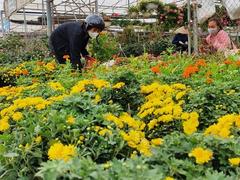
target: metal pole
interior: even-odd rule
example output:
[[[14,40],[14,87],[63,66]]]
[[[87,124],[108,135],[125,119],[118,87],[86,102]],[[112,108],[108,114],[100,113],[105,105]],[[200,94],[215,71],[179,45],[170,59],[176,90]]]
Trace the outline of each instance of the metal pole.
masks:
[[[27,37],[27,24],[26,17],[25,8],[23,8],[24,24],[24,28],[25,38]]]
[[[195,0],[193,6],[193,14],[194,18],[193,23],[193,33],[194,31],[193,37],[194,51],[195,55],[198,55],[198,27],[197,12],[197,1]]]
[[[190,0],[188,0],[187,4],[188,14],[188,33],[189,31],[188,36],[188,55],[191,55],[191,7]]]
[[[51,0],[46,0],[46,4],[47,16],[47,34],[49,38],[52,32],[52,11],[51,4]]]
[[[46,18],[45,17],[46,15],[44,7],[44,0],[42,0],[42,30],[46,24]]]
[[[130,7],[130,0],[128,0],[128,10]]]
[[[95,13],[98,14],[99,14],[98,4],[98,0],[95,0]]]
[[[1,22],[2,34],[4,38],[5,33],[4,26],[3,15],[3,11],[2,10],[0,11],[1,15]]]

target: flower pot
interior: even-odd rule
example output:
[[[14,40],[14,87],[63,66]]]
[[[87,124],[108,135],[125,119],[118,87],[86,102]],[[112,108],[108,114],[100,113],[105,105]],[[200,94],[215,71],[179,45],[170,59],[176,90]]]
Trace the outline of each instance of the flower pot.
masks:
[[[151,14],[147,12],[145,12],[144,14],[143,12],[143,17],[148,18],[152,15]]]
[[[150,3],[146,5],[146,9],[149,10],[157,10],[158,6],[159,5],[154,3]]]

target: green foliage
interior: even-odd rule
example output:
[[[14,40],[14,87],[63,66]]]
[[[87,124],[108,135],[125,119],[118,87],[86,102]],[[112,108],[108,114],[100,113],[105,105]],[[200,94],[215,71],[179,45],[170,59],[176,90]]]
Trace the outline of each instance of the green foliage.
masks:
[[[111,25],[117,26],[117,25],[121,27],[126,27],[132,25],[142,25],[143,23],[139,20],[132,20],[120,19],[122,20],[115,19],[117,20],[112,20]]]
[[[48,56],[47,39],[45,37],[41,39],[42,38],[25,39],[19,35],[15,34],[10,34],[0,40],[0,50],[1,48],[0,57],[0,64],[9,64],[24,61],[35,59],[41,59]]]
[[[133,72],[128,70],[124,70],[124,71],[117,72],[108,76],[107,79],[111,80],[113,84],[118,84],[116,83],[121,82],[125,83],[124,87],[119,89],[110,89],[105,91],[103,95],[107,102],[111,100],[115,103],[120,104],[123,109],[123,111],[131,113],[136,113],[140,104],[143,102],[143,97],[140,92],[140,84],[137,78]]]
[[[113,55],[117,54],[119,50],[118,45],[118,44],[115,38],[107,34],[102,34],[104,35],[100,35],[97,41],[95,40],[93,40],[91,45],[90,46],[90,51],[93,56],[98,60],[101,62],[105,62],[111,60]]]
[[[156,149],[155,153],[150,159],[148,163],[155,166],[157,165],[161,166],[162,164],[166,165],[162,170],[163,173],[168,173],[172,176],[178,177],[180,179],[194,179],[199,177],[210,176],[211,173],[216,174],[216,171],[225,173],[218,176],[226,176],[226,174],[233,174],[238,170],[230,166],[228,162],[228,158],[235,157],[239,152],[239,144],[235,142],[237,142],[240,138],[226,140],[218,139],[211,137],[207,137],[201,134],[195,134],[191,136],[188,136],[174,132],[173,134],[165,136],[164,141],[165,143]],[[188,155],[189,152],[196,147],[201,147],[209,149],[213,152],[213,159],[208,163],[203,165],[199,165],[191,161],[191,159]],[[232,178],[237,177],[233,175]]]
[[[167,49],[172,47],[173,48],[174,48],[172,44],[171,44],[169,39],[165,38],[164,38],[157,40],[149,44],[148,49],[148,53],[152,54],[156,56],[160,55],[163,52],[167,50]]]
[[[127,179],[151,179],[155,180],[159,179],[163,179],[168,176],[173,177],[176,179],[212,179],[221,180],[225,179],[232,180],[238,179],[237,170],[225,163],[229,157],[234,156],[239,153],[239,145],[236,140],[228,140],[224,141],[210,137],[207,138],[200,134],[196,134],[192,136],[188,136],[178,133],[174,133],[164,138],[164,144],[154,150],[154,154],[151,158],[141,157],[136,157],[132,159],[122,160],[118,160],[114,159],[113,161],[102,164],[95,164],[91,159],[79,158],[74,159],[68,163],[64,163],[60,161],[51,161],[42,164],[40,170],[37,174],[38,177],[47,178],[70,178],[97,179]],[[198,146],[207,148],[214,152],[214,158],[208,163],[204,165],[199,165],[192,161],[188,154],[193,149]],[[212,164],[214,168],[210,168]]]
[[[204,129],[210,125],[216,122],[216,120],[226,114],[232,114],[234,113],[239,114],[240,112],[240,90],[238,85],[239,84],[233,81],[223,84],[218,84],[210,86],[202,86],[198,88],[195,89],[190,93],[186,102],[185,109],[188,111],[196,111],[199,113],[200,117],[200,129]]]

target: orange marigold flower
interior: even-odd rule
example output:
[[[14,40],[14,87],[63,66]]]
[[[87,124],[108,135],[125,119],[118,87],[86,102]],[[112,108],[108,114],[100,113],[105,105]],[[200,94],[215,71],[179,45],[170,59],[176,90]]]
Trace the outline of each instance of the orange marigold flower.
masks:
[[[45,63],[41,61],[37,61],[36,65],[37,64],[39,66],[43,66],[44,64]]]
[[[199,59],[195,64],[195,66],[199,67],[203,66],[202,67],[208,66],[207,65],[204,59]]]
[[[206,82],[209,84],[213,83],[213,79],[209,77],[207,77]]]
[[[187,67],[186,67],[183,73],[183,77],[186,78],[188,78],[192,76],[190,75],[197,73],[199,70],[200,69],[196,66],[191,65]]]
[[[32,83],[36,83],[40,81],[36,78],[33,78],[32,81]]]
[[[227,65],[231,65],[232,63],[232,61],[227,59],[227,60],[224,61],[224,64]]]
[[[70,59],[70,56],[69,55],[65,55],[64,54],[63,59],[68,60]]]
[[[29,73],[30,72],[26,69],[23,69],[22,72],[23,75],[28,75]]]
[[[153,67],[152,66],[151,70],[153,73],[158,74],[160,73],[160,69],[158,65]]]
[[[159,65],[159,66],[166,67],[168,66],[168,63],[164,62],[160,62]]]
[[[207,77],[208,77],[212,76],[212,72],[210,71],[209,71],[204,75]]]
[[[236,64],[239,68],[240,66],[240,60],[238,60],[237,62],[236,60]]]

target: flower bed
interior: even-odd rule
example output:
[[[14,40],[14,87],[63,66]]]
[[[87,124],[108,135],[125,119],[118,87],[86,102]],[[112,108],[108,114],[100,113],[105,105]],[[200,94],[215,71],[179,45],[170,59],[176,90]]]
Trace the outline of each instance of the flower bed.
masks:
[[[193,179],[239,179],[240,149],[239,139],[240,127],[240,77],[239,60],[235,59],[224,60],[204,59],[194,59],[190,57],[165,55],[156,58],[146,55],[135,58],[124,59],[123,63],[109,68],[102,65],[82,73],[72,72],[69,64],[62,66],[47,61],[27,62],[14,67],[6,67],[2,77],[6,80],[9,76],[14,78],[14,85],[1,87],[0,92],[0,177],[4,179],[33,178],[54,179],[58,178],[75,179]]]

